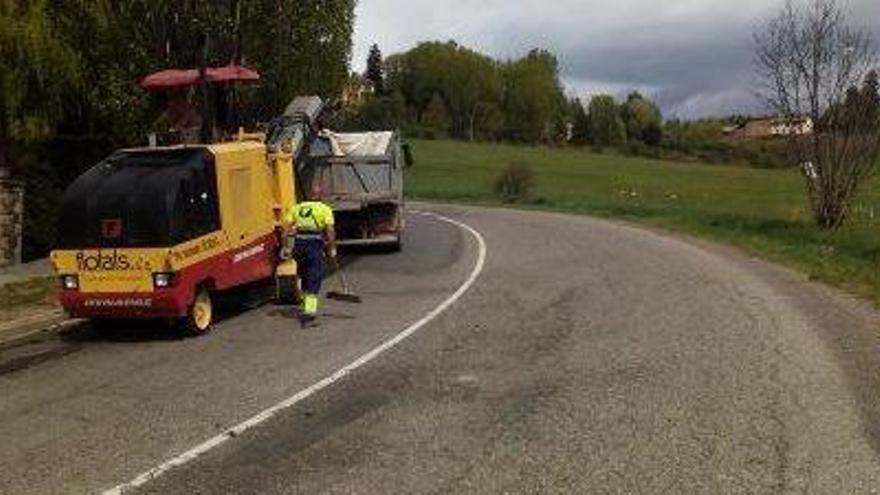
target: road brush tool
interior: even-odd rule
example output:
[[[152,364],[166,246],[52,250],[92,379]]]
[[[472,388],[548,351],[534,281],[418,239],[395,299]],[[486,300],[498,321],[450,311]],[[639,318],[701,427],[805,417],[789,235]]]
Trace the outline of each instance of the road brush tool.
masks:
[[[353,292],[350,287],[344,273],[340,268],[336,257],[330,257],[328,261],[331,268],[339,281],[342,288],[341,292],[339,291],[328,291],[326,298],[352,303],[362,303],[362,298]]]

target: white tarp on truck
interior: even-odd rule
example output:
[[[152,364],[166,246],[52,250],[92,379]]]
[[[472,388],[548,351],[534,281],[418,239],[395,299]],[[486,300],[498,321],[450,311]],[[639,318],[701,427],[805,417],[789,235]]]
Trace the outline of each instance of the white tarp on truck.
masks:
[[[334,156],[339,157],[374,157],[383,156],[387,154],[389,146],[394,136],[394,132],[337,133],[325,130],[320,133],[321,137],[326,138],[329,142]]]
[[[404,164],[398,135],[394,132],[337,133],[327,131],[321,131],[316,140],[312,142],[308,160],[301,162],[298,172],[301,190],[308,195],[313,185],[317,185],[336,202],[357,202],[383,200],[402,201],[402,168]]]

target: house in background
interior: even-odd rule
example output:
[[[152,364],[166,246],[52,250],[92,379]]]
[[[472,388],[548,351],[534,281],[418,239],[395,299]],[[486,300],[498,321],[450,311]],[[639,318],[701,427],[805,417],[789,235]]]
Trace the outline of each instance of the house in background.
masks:
[[[771,123],[771,136],[800,136],[813,134],[815,127],[813,120],[807,116],[802,118],[782,119],[774,119]]]
[[[738,127],[730,126],[724,128],[723,132],[726,136],[750,139],[767,139],[781,137],[812,135],[815,131],[815,125],[812,119],[808,117],[796,118],[789,119],[773,117],[750,119]]]
[[[348,109],[357,109],[367,102],[370,97],[376,92],[372,81],[358,74],[353,74],[349,79],[348,83],[343,90],[342,99],[343,106]]]

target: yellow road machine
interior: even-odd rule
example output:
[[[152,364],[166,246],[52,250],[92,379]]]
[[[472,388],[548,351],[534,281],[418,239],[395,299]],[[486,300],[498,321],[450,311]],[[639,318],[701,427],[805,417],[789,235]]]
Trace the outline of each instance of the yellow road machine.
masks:
[[[50,259],[62,283],[61,304],[72,317],[99,319],[180,319],[193,334],[208,332],[214,318],[214,297],[217,293],[276,277],[277,296],[288,301],[296,297],[296,264],[284,255],[284,209],[295,202],[294,160],[311,132],[310,122],[318,107],[292,107],[269,128],[268,136],[239,134],[226,143],[182,145],[121,150],[88,170],[71,184],[64,195],[56,248]]]

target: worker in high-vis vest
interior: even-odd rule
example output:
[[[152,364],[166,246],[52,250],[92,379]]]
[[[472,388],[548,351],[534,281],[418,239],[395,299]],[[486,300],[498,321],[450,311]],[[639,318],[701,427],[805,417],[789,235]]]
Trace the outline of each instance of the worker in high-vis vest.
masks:
[[[301,310],[303,324],[315,321],[319,307],[319,296],[326,265],[325,257],[336,258],[336,240],[332,207],[319,200],[322,196],[320,188],[315,187],[312,192],[312,201],[301,202],[288,209],[286,221],[292,226],[294,238],[294,257],[298,264],[303,294]]]

